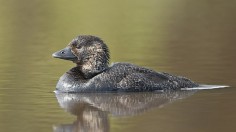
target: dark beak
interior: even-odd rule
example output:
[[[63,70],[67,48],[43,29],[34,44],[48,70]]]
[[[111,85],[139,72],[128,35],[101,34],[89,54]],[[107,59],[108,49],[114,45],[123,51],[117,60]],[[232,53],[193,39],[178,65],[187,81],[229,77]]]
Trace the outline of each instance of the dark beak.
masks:
[[[52,54],[53,57],[56,58],[68,60],[75,61],[73,60],[77,60],[77,57],[71,52],[71,48],[69,47],[67,47],[63,49]]]

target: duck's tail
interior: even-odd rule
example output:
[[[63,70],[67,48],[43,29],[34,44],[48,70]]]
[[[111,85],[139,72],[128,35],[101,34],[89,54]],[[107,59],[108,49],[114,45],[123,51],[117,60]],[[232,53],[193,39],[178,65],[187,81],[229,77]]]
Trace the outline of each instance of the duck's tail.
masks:
[[[197,87],[189,88],[181,88],[181,90],[201,90],[208,89],[212,89],[225,88],[229,87],[231,86],[223,85],[209,85],[201,84]]]

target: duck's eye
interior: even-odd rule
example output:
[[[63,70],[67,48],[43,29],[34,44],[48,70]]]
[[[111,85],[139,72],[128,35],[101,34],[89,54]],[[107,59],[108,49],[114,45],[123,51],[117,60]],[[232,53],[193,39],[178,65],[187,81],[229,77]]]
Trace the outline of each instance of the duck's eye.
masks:
[[[62,51],[59,53],[64,54],[65,54],[65,51]]]
[[[76,47],[77,49],[81,49],[82,46],[80,45]]]

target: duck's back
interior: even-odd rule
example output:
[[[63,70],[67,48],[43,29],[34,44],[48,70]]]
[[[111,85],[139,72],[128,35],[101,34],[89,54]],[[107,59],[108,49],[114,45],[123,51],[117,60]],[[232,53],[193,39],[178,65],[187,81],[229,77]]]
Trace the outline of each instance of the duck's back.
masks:
[[[196,87],[199,85],[183,77],[171,75],[167,73],[161,72],[156,72],[152,70],[131,64],[127,63],[115,63],[106,70],[90,79],[87,79],[83,77],[82,73],[80,73],[78,68],[76,67],[65,73],[60,79],[57,85],[57,90],[65,92],[90,92],[105,91],[109,92],[116,91],[123,91],[121,92],[129,91],[133,92],[142,91],[167,90],[165,89],[177,89],[189,87]]]
[[[111,66],[111,68],[106,72],[108,77],[109,75],[111,79],[112,78],[116,79],[117,89],[119,91],[149,91],[160,90],[173,89],[177,89],[189,87],[196,87],[199,85],[186,78],[178,76],[176,76],[163,72],[156,72],[152,70],[142,67],[127,63],[116,63]]]

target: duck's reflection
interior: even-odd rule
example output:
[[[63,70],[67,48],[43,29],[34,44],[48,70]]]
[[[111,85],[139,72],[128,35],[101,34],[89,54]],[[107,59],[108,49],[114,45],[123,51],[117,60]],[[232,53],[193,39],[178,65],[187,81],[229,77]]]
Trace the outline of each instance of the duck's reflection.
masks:
[[[167,91],[169,92],[157,93],[153,92],[145,93],[81,93],[77,94],[61,93],[56,93],[56,96],[61,107],[70,113],[77,116],[77,120],[73,123],[68,125],[69,124],[65,124],[57,125],[53,126],[54,132],[109,132],[109,121],[108,114],[111,114],[113,116],[130,116],[140,114],[152,108],[159,107],[177,100],[185,98],[195,93],[197,91]]]

